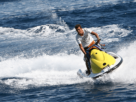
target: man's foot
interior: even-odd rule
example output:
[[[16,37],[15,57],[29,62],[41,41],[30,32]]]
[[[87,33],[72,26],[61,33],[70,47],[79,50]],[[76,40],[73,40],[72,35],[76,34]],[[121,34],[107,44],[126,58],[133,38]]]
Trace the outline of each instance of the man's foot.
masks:
[[[91,72],[87,70],[86,73],[88,75],[92,74],[91,73]]]

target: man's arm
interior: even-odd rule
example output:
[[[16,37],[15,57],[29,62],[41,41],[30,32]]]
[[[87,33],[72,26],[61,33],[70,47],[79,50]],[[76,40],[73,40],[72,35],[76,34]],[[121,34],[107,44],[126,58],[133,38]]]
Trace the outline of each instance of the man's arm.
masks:
[[[79,44],[79,46],[82,52],[86,55],[86,52],[83,47],[82,44]]]
[[[100,39],[98,34],[92,31],[91,34],[96,36],[98,43],[100,43]],[[101,46],[105,46],[105,44],[100,44]]]
[[[98,34],[92,31],[91,34],[96,36],[98,43],[100,43],[100,39]]]

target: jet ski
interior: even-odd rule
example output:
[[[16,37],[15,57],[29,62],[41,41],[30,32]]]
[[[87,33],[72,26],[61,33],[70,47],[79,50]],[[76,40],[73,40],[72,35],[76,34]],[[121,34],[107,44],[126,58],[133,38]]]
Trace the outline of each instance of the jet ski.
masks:
[[[116,54],[112,52],[104,52],[106,51],[102,50],[100,46],[98,46],[98,42],[96,42],[96,43],[92,45],[92,46],[88,48],[86,52],[87,52],[87,55],[88,53],[90,57],[89,58],[91,68],[90,71],[91,69],[91,74],[89,75],[85,72],[87,71],[83,72],[82,71],[81,69],[78,70],[77,75],[81,78],[91,78],[95,79],[100,77],[104,75],[105,74],[109,73],[118,68],[119,68],[123,61],[122,57],[117,54]]]

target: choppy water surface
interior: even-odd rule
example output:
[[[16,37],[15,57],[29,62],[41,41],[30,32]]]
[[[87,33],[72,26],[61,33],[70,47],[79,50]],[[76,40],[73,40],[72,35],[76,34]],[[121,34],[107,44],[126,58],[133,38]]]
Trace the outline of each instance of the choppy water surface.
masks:
[[[41,101],[54,102],[58,102],[62,101],[67,102],[88,102],[93,101],[97,102],[101,101],[105,102],[109,101],[112,102],[116,101],[123,102],[135,102],[136,98],[136,69],[135,65],[136,53],[135,54],[136,48],[136,1],[134,0],[77,0],[33,0],[0,0],[0,101],[11,101],[15,102],[20,101],[32,101],[36,102]],[[90,79],[81,79],[76,75],[78,69],[85,70],[86,68],[83,59],[83,55],[78,46],[75,39],[76,33],[74,27],[76,24],[80,24],[84,27],[91,29],[95,32],[97,32],[102,40],[101,43],[106,43],[106,51],[111,51],[118,54],[123,57],[124,62],[123,62],[122,66],[113,72],[100,78],[96,80]]]

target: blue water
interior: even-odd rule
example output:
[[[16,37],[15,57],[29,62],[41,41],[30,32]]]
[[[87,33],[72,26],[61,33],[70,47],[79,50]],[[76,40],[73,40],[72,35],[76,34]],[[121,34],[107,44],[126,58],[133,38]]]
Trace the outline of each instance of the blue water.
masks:
[[[6,0],[0,0],[0,102],[21,102],[19,101],[28,102],[74,102],[100,102],[98,101],[106,102],[110,101],[111,102],[136,102],[136,69],[135,65],[136,53],[136,0],[66,0]],[[120,55],[124,59],[123,63],[121,67],[111,73],[104,76],[96,80],[89,78],[80,79],[77,75],[77,71],[80,69],[84,71],[86,69],[85,64],[83,60],[83,55],[79,48],[75,39],[76,34],[77,34],[74,28],[75,24],[81,24],[83,28],[91,29],[99,35],[101,39],[101,43],[106,44],[106,51],[111,51]]]

